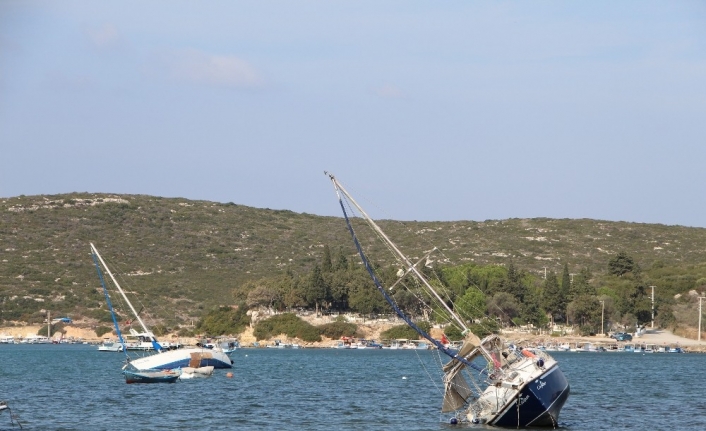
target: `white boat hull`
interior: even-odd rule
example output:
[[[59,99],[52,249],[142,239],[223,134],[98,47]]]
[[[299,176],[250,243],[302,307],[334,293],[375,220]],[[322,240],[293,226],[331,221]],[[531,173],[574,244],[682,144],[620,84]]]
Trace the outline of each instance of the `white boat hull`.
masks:
[[[130,364],[139,370],[160,369],[174,369],[178,368],[191,367],[195,368],[211,366],[217,369],[232,368],[232,362],[228,355],[219,350],[215,350],[199,348],[185,348],[183,349],[171,350],[162,352],[132,360]]]
[[[209,377],[213,374],[214,370],[214,366],[207,366],[205,367],[194,368],[192,367],[185,367],[181,369],[182,373],[179,379],[187,379],[198,378]]]
[[[110,352],[122,352],[123,350],[122,346],[118,343],[113,343],[115,344],[103,344],[99,346],[97,350],[99,351]]]

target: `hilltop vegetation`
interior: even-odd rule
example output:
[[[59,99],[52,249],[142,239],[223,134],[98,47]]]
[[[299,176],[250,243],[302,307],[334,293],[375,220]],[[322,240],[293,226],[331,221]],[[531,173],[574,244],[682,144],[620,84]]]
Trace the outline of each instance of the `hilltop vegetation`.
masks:
[[[272,306],[298,305],[326,309],[354,308],[376,312],[380,300],[361,271],[352,271],[359,262],[342,219],[203,201],[145,196],[78,193],[52,196],[22,196],[0,200],[0,321],[42,323],[48,309],[53,316],[68,315],[80,323],[100,325],[110,322],[88,245],[93,241],[123,286],[135,296],[143,314],[167,327],[194,326],[207,312],[249,300],[261,305],[270,295]],[[380,221],[381,226],[411,258],[419,259],[435,245],[440,248],[431,267],[459,295],[473,285],[483,292],[485,303],[513,305],[506,293],[533,311],[517,311],[517,323],[548,310],[558,319],[572,318],[569,303],[579,297],[568,292],[558,304],[547,304],[555,295],[543,295],[547,289],[563,289],[566,275],[586,288],[579,295],[594,300],[591,313],[574,317],[585,322],[593,318],[603,299],[606,313],[619,322],[630,312],[641,322],[645,321],[645,301],[654,284],[657,307],[692,316],[693,300],[673,298],[706,285],[706,229],[648,224],[586,220],[558,220],[538,218],[495,221],[419,222]],[[295,298],[297,289],[291,289],[289,298],[272,297],[272,288],[294,282],[303,287],[312,280],[323,281],[324,288],[347,287],[326,297],[309,292]],[[393,261],[376,244],[370,252],[378,266],[394,275]],[[333,278],[334,271],[322,267],[325,252],[332,254],[332,266],[344,258],[350,268]],[[632,269],[616,276],[610,262],[620,255],[634,263]],[[360,231],[361,241],[372,244],[373,235]],[[477,272],[486,273],[486,277],[471,277]],[[510,266],[516,274],[508,278]]]

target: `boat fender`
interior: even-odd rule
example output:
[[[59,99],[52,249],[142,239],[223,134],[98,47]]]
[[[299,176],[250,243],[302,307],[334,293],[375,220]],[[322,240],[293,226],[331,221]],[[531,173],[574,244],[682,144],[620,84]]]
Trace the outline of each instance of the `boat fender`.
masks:
[[[456,417],[452,417],[449,421],[450,424],[453,425],[457,425],[458,423],[458,419]]]
[[[530,358],[534,358],[536,355],[531,352],[531,351],[524,349],[521,352],[523,356]]]
[[[536,365],[540,368],[543,368],[544,366],[544,360],[541,358],[540,358],[536,361]]]

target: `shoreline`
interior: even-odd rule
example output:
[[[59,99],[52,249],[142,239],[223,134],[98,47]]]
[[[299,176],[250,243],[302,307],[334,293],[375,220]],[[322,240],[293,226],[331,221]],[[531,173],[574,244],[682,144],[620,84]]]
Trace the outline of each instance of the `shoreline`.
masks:
[[[514,344],[536,347],[540,345],[552,345],[589,343],[605,347],[612,345],[623,346],[627,344],[645,344],[658,346],[674,346],[683,348],[690,352],[706,353],[706,339],[700,341],[675,335],[670,331],[658,328],[648,329],[638,337],[633,337],[631,342],[619,342],[607,336],[554,336],[515,332],[502,332],[501,336]],[[274,344],[274,340],[280,340],[284,343],[296,343],[302,348],[331,348],[339,341],[325,337],[319,342],[307,342],[281,334],[265,340],[258,340],[254,337],[252,328],[247,328],[244,332],[233,337],[239,340],[241,348],[259,348],[252,345],[256,341],[260,348]],[[104,338],[114,338],[112,334],[108,337],[98,337],[92,329],[71,325],[63,327],[66,331],[65,337],[83,341],[93,344],[101,343]],[[41,328],[40,324],[23,326],[0,327],[0,334],[23,339],[29,335],[36,335]],[[392,325],[386,324],[377,325],[370,323],[358,326],[361,338],[380,340],[380,333]],[[178,341],[186,345],[196,345],[199,339],[194,337],[178,337],[173,333],[160,338],[164,341]],[[437,339],[441,339],[441,330],[433,329],[430,334]]]

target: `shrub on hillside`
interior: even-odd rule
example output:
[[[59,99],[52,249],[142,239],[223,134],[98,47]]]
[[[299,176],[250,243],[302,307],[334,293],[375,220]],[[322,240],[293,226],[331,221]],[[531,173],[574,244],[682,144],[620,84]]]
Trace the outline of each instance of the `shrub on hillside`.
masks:
[[[209,312],[198,321],[194,332],[205,334],[209,336],[230,335],[240,334],[250,323],[250,318],[247,316],[245,307],[241,305],[236,308],[222,306]]]
[[[284,313],[259,322],[254,329],[254,334],[257,340],[267,339],[280,334],[285,334],[289,337],[295,338],[299,338],[305,341],[312,342],[321,341],[321,338],[319,329],[302,320],[294,314],[290,313]]]
[[[86,311],[85,315],[86,317],[98,320],[100,322],[111,323],[113,318],[109,310],[103,309],[94,309]],[[122,320],[120,316],[116,315],[116,319],[119,323]]]
[[[60,333],[64,334],[67,332],[64,328],[64,324],[62,323],[56,323],[58,324],[51,325],[49,330],[46,325],[42,326],[37,332],[37,335],[41,335],[44,336],[49,335],[50,337],[54,336],[55,334]],[[48,333],[50,330],[49,334]]]
[[[177,333],[178,336],[181,337],[192,337],[194,336],[194,332],[188,328],[184,327],[185,328],[180,328]]]
[[[295,333],[295,337],[307,342],[318,342],[322,340],[320,330],[316,327],[307,323],[308,322],[303,322],[303,326],[299,328],[299,330]],[[288,334],[288,336],[292,336]]]
[[[104,334],[109,333],[112,331],[112,328],[107,326],[99,326],[95,328],[95,332],[98,337],[102,337]]]
[[[399,325],[391,328],[381,333],[381,337],[385,339],[417,339],[421,336],[413,329],[407,325]],[[431,325],[427,322],[420,322],[416,323],[419,328],[426,332],[430,331]]]
[[[469,330],[473,333],[480,338],[485,337],[493,333],[498,333],[500,328],[497,321],[493,319],[485,318],[480,321],[480,323],[474,323],[469,326]]]
[[[587,325],[581,325],[579,328],[579,334],[582,336],[592,336],[596,335],[596,333],[600,332],[594,325],[590,324],[585,324]]]
[[[445,327],[443,331],[446,336],[449,340],[461,340],[464,338],[462,333],[461,330],[454,325],[449,325]]]
[[[169,329],[165,326],[160,324],[161,325],[156,325],[151,328],[151,330],[155,336],[160,337],[166,335],[169,331],[170,333]]]
[[[358,328],[356,324],[344,322],[345,321],[337,321],[335,322],[319,326],[320,334],[331,339],[338,339],[344,336],[350,337],[355,336]]]

